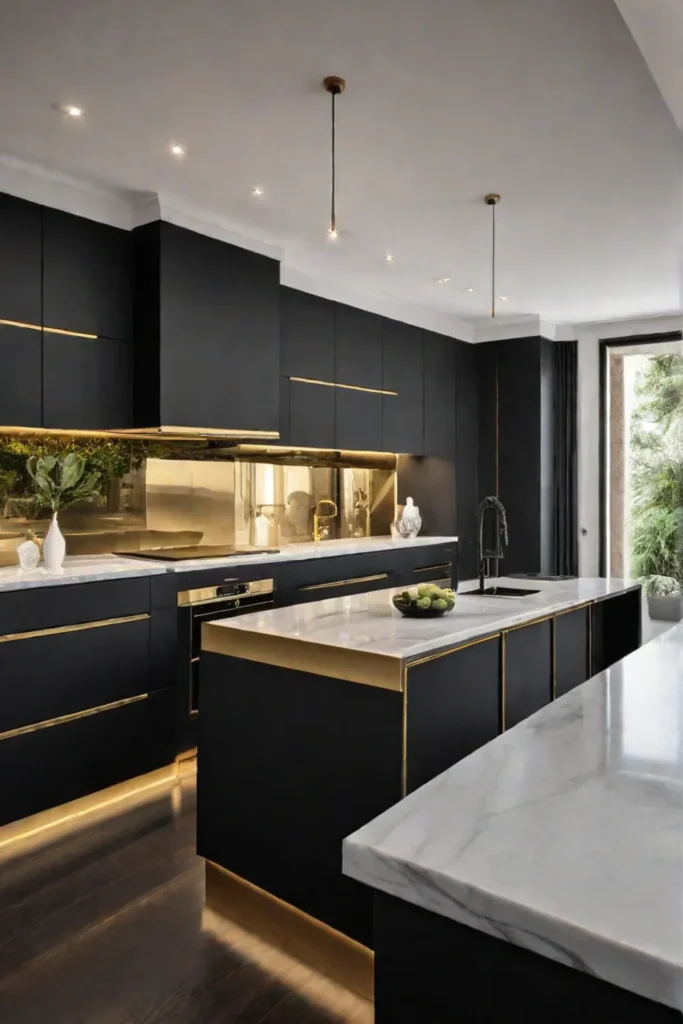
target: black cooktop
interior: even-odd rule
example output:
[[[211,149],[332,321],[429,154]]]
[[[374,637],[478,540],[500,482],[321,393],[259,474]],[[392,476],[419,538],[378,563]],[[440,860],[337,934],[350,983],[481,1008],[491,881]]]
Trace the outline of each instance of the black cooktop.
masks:
[[[236,556],[245,556],[278,553],[280,549],[274,548],[258,549],[219,545],[199,545],[195,546],[159,548],[137,551],[121,551],[117,553],[127,557],[135,557],[148,559],[178,561],[207,558],[220,558]]]

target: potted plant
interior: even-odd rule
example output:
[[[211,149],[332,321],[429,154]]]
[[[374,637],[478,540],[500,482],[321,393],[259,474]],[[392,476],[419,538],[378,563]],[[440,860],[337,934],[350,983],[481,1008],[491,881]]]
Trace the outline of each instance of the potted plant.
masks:
[[[36,501],[41,506],[50,508],[52,512],[52,521],[43,545],[43,560],[48,569],[55,571],[60,569],[64,560],[66,547],[64,538],[59,527],[58,518],[59,511],[79,501],[92,499],[98,492],[98,481],[95,473],[85,474],[85,460],[81,455],[72,452],[62,457],[46,456],[38,458],[33,456],[28,459],[26,464],[28,472],[34,483],[36,491]]]
[[[646,366],[638,375],[635,389],[638,405],[631,424],[631,488],[633,500],[631,519],[631,570],[644,584],[650,618],[671,621],[683,618],[683,601],[681,594],[683,579],[683,356],[667,353],[648,358]]]
[[[679,621],[683,616],[683,592],[680,583],[673,577],[654,575],[645,580],[645,591],[647,596],[648,610],[651,619],[670,621]]]

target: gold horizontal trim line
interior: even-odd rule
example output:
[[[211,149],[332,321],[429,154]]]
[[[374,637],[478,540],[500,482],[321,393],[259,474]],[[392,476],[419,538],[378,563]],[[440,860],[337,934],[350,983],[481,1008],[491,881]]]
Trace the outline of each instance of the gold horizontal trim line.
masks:
[[[74,331],[51,327],[42,327],[44,333],[70,336],[93,340],[98,340],[98,335],[94,334]]]
[[[204,437],[211,437],[231,439],[251,438],[279,440],[280,436],[279,431],[268,431],[249,429],[204,427],[200,426],[195,427],[167,425],[131,428],[130,433],[135,434],[144,434],[150,436],[162,436],[168,434],[179,435],[183,437],[196,437],[200,439]],[[129,431],[123,431],[124,435]]]
[[[377,574],[337,581],[308,585],[304,585],[297,588],[300,592],[341,587],[344,586],[381,580],[390,578],[388,573]]]
[[[409,661],[407,665],[407,669],[433,661],[457,652],[485,642],[501,638],[501,633],[499,632],[483,637],[462,643],[442,651],[424,657],[413,661]]]
[[[374,952],[355,940],[212,861],[208,859],[205,863],[206,895],[206,906],[219,916],[255,935],[272,949],[276,949],[370,1001],[374,995]],[[262,965],[272,971],[272,963]]]
[[[0,741],[2,741],[74,721],[143,701],[149,698],[149,694],[145,693],[107,704],[46,720],[29,725],[20,727],[0,733]]]
[[[3,319],[0,319],[0,325],[32,330],[39,331],[43,330],[42,326],[33,324]]]
[[[0,643],[11,642],[21,640],[60,634],[110,626],[114,625],[131,623],[145,620],[150,618],[148,612],[136,615],[114,618],[50,628],[4,635],[0,637]]]
[[[400,692],[402,687],[401,659],[395,656],[351,649],[302,640],[293,636],[277,636],[229,625],[228,621],[224,624],[206,623],[202,625],[202,651],[223,655],[346,681]]]
[[[137,797],[163,786],[175,785],[177,774],[177,763],[172,764],[88,795],[9,824],[0,828],[0,848],[4,848],[44,832],[107,809],[126,800],[134,801]]]
[[[84,338],[84,339],[97,340],[99,335],[88,333],[75,331],[53,327],[43,326],[29,323],[0,319],[0,325],[9,326],[38,331],[51,334],[56,334]]]
[[[587,601],[569,608],[560,610],[560,611],[554,613],[555,618],[565,615],[578,610],[589,608],[594,602],[592,601]]]
[[[433,572],[438,572],[444,570],[452,570],[452,563],[448,562],[449,563],[445,563],[412,569],[414,573]]]
[[[501,633],[507,633],[534,625],[553,620],[555,616],[555,612],[553,614],[533,619],[501,629]]]
[[[327,381],[292,376],[288,379],[292,381],[317,385],[364,392],[392,396],[397,396],[398,392],[391,390],[373,388]]]

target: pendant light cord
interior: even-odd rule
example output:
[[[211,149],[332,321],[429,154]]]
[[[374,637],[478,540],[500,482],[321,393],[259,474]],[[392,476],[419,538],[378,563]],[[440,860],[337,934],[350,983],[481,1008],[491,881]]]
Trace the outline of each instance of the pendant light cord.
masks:
[[[336,92],[332,91],[331,96],[331,205],[330,232],[336,232],[336,108],[335,104],[336,100]]]
[[[492,260],[491,283],[491,317],[494,318],[496,314],[495,297],[495,269],[496,247],[496,205],[492,203]]]

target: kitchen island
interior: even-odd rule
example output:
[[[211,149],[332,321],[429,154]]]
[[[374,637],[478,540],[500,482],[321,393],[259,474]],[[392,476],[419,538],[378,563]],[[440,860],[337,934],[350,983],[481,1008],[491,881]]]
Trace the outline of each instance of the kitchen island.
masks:
[[[336,598],[203,625],[200,692],[198,852],[208,860],[209,896],[219,868],[273,895],[367,947],[372,945],[372,902],[369,891],[341,874],[341,844],[343,837],[558,696],[640,645],[641,587],[620,580],[580,579],[562,582],[503,580],[499,583],[538,591],[530,596],[503,598],[467,594],[476,584],[465,584],[453,612],[443,618],[405,619],[393,608],[391,591]]]
[[[459,1019],[480,1021],[556,1019],[637,1022],[643,1024],[682,1020],[683,998],[683,625],[679,625],[461,762],[351,836],[344,843],[344,872],[375,890],[374,927],[376,1024],[449,1020],[456,1005]]]

